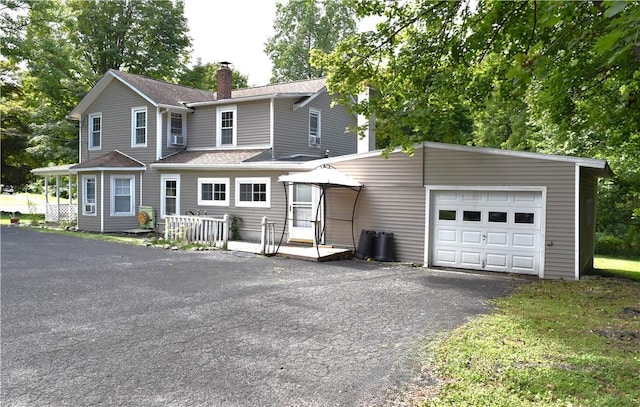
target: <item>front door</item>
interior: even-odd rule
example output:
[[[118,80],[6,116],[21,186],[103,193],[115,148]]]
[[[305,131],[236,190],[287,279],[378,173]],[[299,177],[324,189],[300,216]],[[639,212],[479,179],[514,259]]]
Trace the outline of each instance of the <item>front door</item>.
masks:
[[[290,196],[291,202],[289,206],[289,241],[305,242],[314,243],[315,226],[319,194],[318,189],[306,184],[292,184],[290,187]],[[322,211],[320,210],[317,221],[322,222]]]

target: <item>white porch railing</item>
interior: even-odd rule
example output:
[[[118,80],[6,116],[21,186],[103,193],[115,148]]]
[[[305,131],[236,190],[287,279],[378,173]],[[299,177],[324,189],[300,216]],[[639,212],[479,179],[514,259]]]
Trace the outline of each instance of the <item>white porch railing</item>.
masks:
[[[270,255],[275,254],[277,249],[276,238],[275,222],[269,222],[266,216],[262,218],[261,227],[261,254],[266,255]]]
[[[45,204],[45,221],[48,222],[75,222],[77,219],[78,209],[76,204]]]
[[[165,240],[184,241],[194,243],[205,244],[220,248],[226,249],[228,240],[228,215],[224,215],[223,219],[200,216],[173,215],[167,215],[165,219]]]

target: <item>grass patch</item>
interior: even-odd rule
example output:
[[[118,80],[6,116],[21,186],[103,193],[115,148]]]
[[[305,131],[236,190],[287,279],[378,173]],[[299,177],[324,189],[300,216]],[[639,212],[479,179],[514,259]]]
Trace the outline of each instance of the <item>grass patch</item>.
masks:
[[[640,281],[640,260],[623,259],[605,256],[596,256],[594,259],[594,265],[597,274],[608,276],[614,276],[627,278],[636,281]]]
[[[93,233],[80,231],[68,230],[62,229],[45,227],[47,228],[33,228],[36,230],[46,233],[51,233],[84,238],[94,240],[104,241],[125,244],[138,245],[142,244],[147,236],[143,237],[137,236],[126,236],[117,234]]]
[[[407,404],[415,406],[621,406],[640,405],[640,282],[625,279],[597,277],[576,282],[552,281],[538,281],[522,285],[509,297],[495,301],[496,309],[492,314],[477,318],[426,347],[426,354],[432,355],[427,367],[438,379],[435,385],[407,396]]]
[[[17,213],[12,214],[7,212],[0,212],[0,225],[6,225],[10,224],[10,219],[13,217],[19,219],[21,224],[32,224],[33,221],[37,224],[45,221],[45,216],[41,214]]]

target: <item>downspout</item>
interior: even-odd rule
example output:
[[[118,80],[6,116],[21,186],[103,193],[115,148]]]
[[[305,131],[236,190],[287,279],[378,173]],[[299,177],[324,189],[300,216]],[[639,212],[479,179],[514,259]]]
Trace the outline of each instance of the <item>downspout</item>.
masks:
[[[275,153],[274,148],[275,144],[274,139],[274,127],[275,105],[275,98],[271,96],[270,101],[270,121],[269,125],[270,141],[270,145],[272,153],[272,155],[271,159],[274,160],[275,158]]]
[[[162,113],[160,107],[156,107],[156,160],[160,160],[162,157]]]
[[[101,171],[100,174],[101,175],[100,180],[101,191],[100,196],[100,231],[104,233],[104,192],[105,188],[104,181],[104,171]]]
[[[575,169],[574,208],[574,275],[574,279],[579,281],[580,277],[580,166],[576,162]]]

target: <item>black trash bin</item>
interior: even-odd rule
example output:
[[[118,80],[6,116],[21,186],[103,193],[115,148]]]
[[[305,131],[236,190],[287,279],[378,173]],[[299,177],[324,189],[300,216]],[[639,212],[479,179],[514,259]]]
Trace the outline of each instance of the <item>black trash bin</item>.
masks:
[[[357,250],[354,257],[361,259],[373,258],[376,245],[378,232],[370,230],[366,230],[362,229]]]
[[[373,257],[375,261],[388,262],[393,261],[394,235],[393,233],[387,232],[379,232],[377,239],[377,243],[375,253]]]

